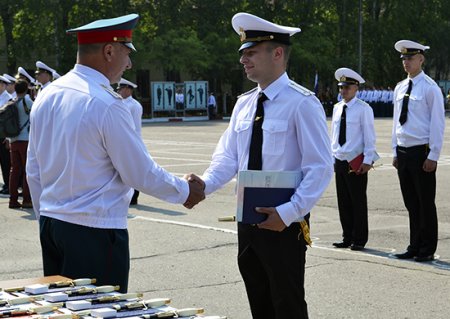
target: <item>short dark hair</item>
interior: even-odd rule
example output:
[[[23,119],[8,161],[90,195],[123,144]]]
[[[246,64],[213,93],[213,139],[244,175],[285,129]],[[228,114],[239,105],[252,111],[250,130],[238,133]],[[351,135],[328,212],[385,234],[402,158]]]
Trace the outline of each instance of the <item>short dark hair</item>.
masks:
[[[28,82],[24,80],[20,79],[18,81],[17,79],[15,86],[15,90],[17,94],[22,94],[27,92],[28,88]]]
[[[287,63],[289,59],[291,51],[291,46],[279,42],[273,41],[267,41],[269,50],[272,50],[278,47],[282,47],[283,48],[285,61]]]

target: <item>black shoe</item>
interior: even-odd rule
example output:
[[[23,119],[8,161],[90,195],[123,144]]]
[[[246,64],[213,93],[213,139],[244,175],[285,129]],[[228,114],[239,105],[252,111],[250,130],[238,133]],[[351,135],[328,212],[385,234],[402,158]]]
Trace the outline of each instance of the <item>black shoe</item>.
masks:
[[[432,254],[432,255],[423,256],[423,255],[417,256],[413,259],[417,262],[426,262],[434,260],[434,255]]]
[[[363,245],[353,244],[352,244],[350,248],[351,250],[358,251],[364,250],[364,246]]]
[[[399,259],[412,259],[414,258],[416,254],[408,251],[405,252],[400,254],[394,254],[395,257]]]
[[[333,243],[332,245],[337,248],[347,248],[351,246],[351,244],[350,243],[342,242],[335,242],[337,243]]]
[[[4,188],[0,190],[0,194],[7,195],[9,194],[9,189],[5,188]]]

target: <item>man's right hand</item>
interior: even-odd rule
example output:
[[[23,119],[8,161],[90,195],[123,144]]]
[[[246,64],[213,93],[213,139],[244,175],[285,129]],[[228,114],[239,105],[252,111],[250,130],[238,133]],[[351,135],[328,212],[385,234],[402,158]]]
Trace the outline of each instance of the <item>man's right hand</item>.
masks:
[[[191,175],[185,175],[185,178],[188,182],[190,192],[188,197],[185,203],[183,204],[185,208],[191,209],[201,201],[205,199],[205,195],[204,190],[205,186],[203,181],[197,176],[193,174],[189,174]]]
[[[393,160],[392,164],[397,170],[398,168],[398,161],[396,157],[394,157]]]

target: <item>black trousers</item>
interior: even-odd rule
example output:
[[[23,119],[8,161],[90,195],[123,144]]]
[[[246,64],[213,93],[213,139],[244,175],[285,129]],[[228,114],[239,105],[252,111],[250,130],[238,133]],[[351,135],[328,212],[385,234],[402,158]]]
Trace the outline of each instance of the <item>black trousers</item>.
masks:
[[[300,231],[300,223],[294,223],[281,232],[277,232],[261,229],[255,226],[238,223],[238,265],[246,288],[253,319],[284,319],[289,318],[308,319],[307,304],[305,300],[304,281],[305,266],[306,244]]]
[[[120,292],[127,292],[128,284],[128,277],[130,264],[128,231],[123,229],[103,229],[87,227],[70,223],[47,217],[41,215],[40,220],[40,238],[42,250],[44,273],[45,276],[56,275],[62,275],[73,279],[82,278],[97,278],[97,285],[120,285]]]
[[[357,175],[354,173],[349,173],[349,166],[347,161],[341,161],[335,158],[335,178],[338,203],[339,215],[343,232],[343,242],[348,243],[365,246],[368,240],[368,216],[367,197],[366,193],[368,180],[368,174]]]
[[[4,184],[3,188],[8,189],[9,187],[10,164],[10,153],[9,149],[7,149],[4,143],[5,142],[5,138],[1,138],[0,141],[0,164],[3,178]]]
[[[403,200],[409,214],[410,242],[407,250],[417,255],[429,256],[435,253],[437,247],[438,235],[438,229],[437,212],[435,203],[436,185],[436,172],[425,172],[422,167],[424,162],[428,156],[429,150],[427,145],[422,145],[406,148],[397,146],[398,174]]]
[[[131,200],[130,203],[137,203],[137,202],[140,192],[136,190],[135,189]]]

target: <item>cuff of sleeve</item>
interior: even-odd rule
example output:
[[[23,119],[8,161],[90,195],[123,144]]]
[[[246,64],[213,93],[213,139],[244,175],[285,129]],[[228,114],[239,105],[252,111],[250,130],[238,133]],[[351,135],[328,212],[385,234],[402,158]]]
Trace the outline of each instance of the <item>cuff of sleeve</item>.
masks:
[[[181,187],[180,199],[180,203],[183,204],[187,201],[188,198],[190,193],[189,186],[187,181],[183,179],[180,180],[182,181],[181,185],[182,189]]]
[[[296,213],[294,206],[291,202],[288,202],[276,207],[276,209],[281,218],[286,226],[290,226],[291,222],[298,221],[300,216]]]
[[[439,158],[439,154],[434,152],[430,151],[430,153],[429,153],[427,158],[430,160],[435,161],[437,162]]]

